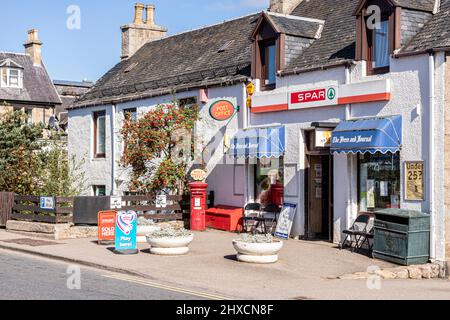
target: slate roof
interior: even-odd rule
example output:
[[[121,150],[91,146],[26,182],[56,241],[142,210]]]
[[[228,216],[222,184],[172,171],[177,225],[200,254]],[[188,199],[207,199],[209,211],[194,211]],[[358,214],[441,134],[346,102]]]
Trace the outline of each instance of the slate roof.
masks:
[[[250,76],[251,68],[251,35],[255,27],[259,14],[253,14],[247,16],[215,25],[183,33],[152,42],[147,43],[130,58],[119,63],[103,76],[89,92],[75,102],[71,108],[120,102],[145,98],[198,87],[238,81],[244,81]],[[219,52],[226,43],[230,43],[226,50]]]
[[[268,12],[268,16],[279,31],[288,35],[309,38],[316,38],[320,32],[321,27],[322,28],[324,21],[322,20],[303,19],[299,17],[290,15],[284,15],[276,14]]]
[[[418,33],[407,46],[400,51],[402,52],[421,52],[432,49],[450,47],[450,0],[441,0],[441,7],[439,12],[433,16],[433,17]]]
[[[0,102],[6,101],[11,102],[29,103],[33,105],[37,104],[42,105],[52,106],[61,104],[61,101],[51,80],[44,66],[34,66],[33,62],[30,56],[25,54],[0,52],[0,62],[9,59],[16,64],[23,68],[23,89],[11,88],[0,88]]]
[[[435,3],[436,0],[393,0],[393,2],[397,5],[401,7],[406,8],[424,11],[428,11],[430,12],[434,11]]]
[[[291,15],[325,20],[324,27],[320,39],[315,40],[309,47],[304,50],[301,56],[291,62],[286,68],[286,72],[304,69],[310,69],[318,67],[322,67],[355,59],[355,48],[356,24],[354,16],[352,14],[359,1],[357,0],[305,0],[296,7]]]

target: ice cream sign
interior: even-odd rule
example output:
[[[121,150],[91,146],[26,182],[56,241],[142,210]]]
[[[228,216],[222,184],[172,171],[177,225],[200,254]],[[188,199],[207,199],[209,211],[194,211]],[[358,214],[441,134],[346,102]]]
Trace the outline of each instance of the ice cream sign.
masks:
[[[289,109],[296,109],[317,107],[337,105],[338,103],[338,86],[330,86],[328,87],[324,87],[311,90],[302,90],[294,91],[290,93]]]

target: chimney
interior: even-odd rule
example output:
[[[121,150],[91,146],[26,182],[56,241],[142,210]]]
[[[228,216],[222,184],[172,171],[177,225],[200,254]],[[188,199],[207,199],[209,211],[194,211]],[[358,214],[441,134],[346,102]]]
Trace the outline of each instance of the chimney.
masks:
[[[125,25],[121,27],[122,33],[122,50],[121,59],[124,60],[129,58],[145,44],[148,42],[158,40],[166,36],[167,29],[161,26],[156,25],[154,15],[155,9],[155,5],[145,5],[141,3],[137,3],[135,6],[135,17],[133,23]],[[143,18],[144,10],[146,8],[146,19],[145,24]]]
[[[135,4],[135,13],[134,22],[132,22],[136,25],[143,25],[143,16],[144,6],[142,3],[139,3]]]
[[[42,66],[42,58],[41,51],[42,43],[39,39],[38,35],[38,31],[37,29],[33,29],[28,31],[28,39],[26,43],[24,44],[25,50],[26,53],[31,56],[32,59],[35,66]]]
[[[292,13],[293,11],[303,0],[270,0],[270,4],[269,11],[271,12],[283,14],[287,14],[288,15]]]

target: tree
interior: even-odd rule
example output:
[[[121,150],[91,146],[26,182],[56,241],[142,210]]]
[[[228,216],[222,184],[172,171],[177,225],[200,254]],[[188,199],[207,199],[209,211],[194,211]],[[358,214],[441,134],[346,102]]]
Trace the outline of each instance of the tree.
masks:
[[[75,158],[69,158],[65,144],[57,133],[46,132],[50,139],[44,140],[44,124],[28,124],[27,115],[20,111],[5,113],[0,119],[0,191],[13,192],[17,194],[27,195],[72,196],[79,194],[84,190],[85,178],[80,168],[81,164],[76,163]]]
[[[125,167],[131,167],[132,173],[130,188],[133,192],[150,193],[159,190],[169,189],[178,193],[183,193],[185,184],[187,167],[192,153],[190,137],[196,122],[199,118],[198,107],[182,108],[175,103],[158,106],[145,114],[140,118],[134,121],[130,116],[126,117],[122,131],[125,148],[121,163]],[[182,139],[185,143],[180,143]]]

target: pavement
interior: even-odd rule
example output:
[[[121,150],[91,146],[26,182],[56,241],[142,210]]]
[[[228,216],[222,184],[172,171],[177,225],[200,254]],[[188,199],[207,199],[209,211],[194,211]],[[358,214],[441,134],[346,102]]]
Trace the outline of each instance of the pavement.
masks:
[[[366,271],[368,267],[391,268],[392,264],[343,250],[338,250],[335,245],[325,242],[314,242],[290,240],[286,241],[277,264],[269,265],[253,265],[236,262],[232,240],[238,237],[234,234],[211,230],[204,232],[196,232],[194,242],[190,245],[191,251],[187,256],[168,257],[150,255],[148,245],[142,243],[139,255],[127,256],[115,255],[109,247],[99,246],[94,239],[82,239],[58,241],[58,245],[32,247],[27,245],[2,242],[8,240],[25,238],[27,237],[0,230],[0,248],[38,255],[70,263],[75,263],[123,274],[129,276],[206,293],[215,296],[233,299],[283,300],[344,299],[372,300],[377,299],[450,299],[450,282],[446,280],[373,280],[337,280],[336,278],[344,274]],[[372,281],[380,281],[375,287]]]

